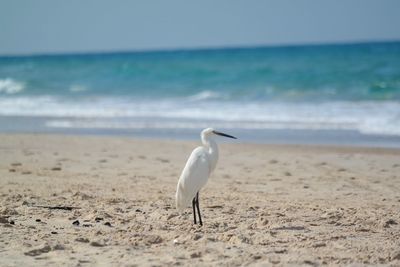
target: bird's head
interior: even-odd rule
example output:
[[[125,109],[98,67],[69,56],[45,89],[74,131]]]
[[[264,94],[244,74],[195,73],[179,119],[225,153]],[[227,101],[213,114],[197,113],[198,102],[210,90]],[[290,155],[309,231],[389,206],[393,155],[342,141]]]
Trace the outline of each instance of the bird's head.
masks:
[[[220,132],[217,131],[212,128],[208,128],[204,129],[201,133],[201,135],[205,137],[207,136],[214,135],[214,134],[235,139],[237,139],[237,138],[231,135],[230,135]]]

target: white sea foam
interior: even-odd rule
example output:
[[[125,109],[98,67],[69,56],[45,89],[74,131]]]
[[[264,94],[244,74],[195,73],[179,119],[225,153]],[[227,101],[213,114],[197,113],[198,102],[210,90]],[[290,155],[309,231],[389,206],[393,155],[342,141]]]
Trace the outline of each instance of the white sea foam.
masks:
[[[340,130],[353,130],[353,128],[342,125],[314,124],[310,124],[296,123],[292,124],[264,122],[238,122],[216,121],[196,121],[192,122],[173,120],[167,121],[163,120],[143,121],[112,121],[101,119],[88,120],[86,119],[57,119],[46,121],[46,127],[65,128],[82,128],[105,129],[194,129],[210,127],[211,126],[220,128],[231,129],[239,128],[242,129],[251,129],[255,130],[268,129],[280,130],[284,129],[307,130],[333,130],[331,129]]]
[[[13,94],[19,93],[19,92],[23,91],[24,87],[25,87],[24,83],[16,81],[10,78],[5,78],[7,79],[0,79],[0,93]]]
[[[206,90],[194,95],[188,97],[189,100],[192,101],[201,101],[213,99],[217,99],[221,97],[221,94],[220,94],[216,92]]]
[[[210,126],[221,128],[266,129],[332,130],[350,130],[357,131],[363,134],[400,136],[400,102],[341,102],[315,103],[288,103],[248,102],[238,103],[234,102],[208,101],[192,102],[187,100],[141,101],[129,99],[113,98],[98,98],[75,101],[69,101],[51,97],[13,97],[0,98],[0,116],[27,116],[48,117],[47,126],[61,128],[112,128],[116,129],[199,128]]]

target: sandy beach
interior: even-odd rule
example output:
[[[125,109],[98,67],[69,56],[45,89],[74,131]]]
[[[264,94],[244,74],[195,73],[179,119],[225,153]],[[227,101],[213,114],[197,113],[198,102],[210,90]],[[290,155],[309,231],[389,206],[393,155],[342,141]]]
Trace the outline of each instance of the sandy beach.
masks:
[[[400,150],[364,148],[241,144],[229,143],[220,145],[220,160],[215,172],[201,193],[200,198],[204,227],[193,225],[191,209],[181,216],[176,212],[174,199],[176,184],[187,157],[199,142],[163,140],[144,140],[122,137],[108,137],[20,134],[1,134],[0,142],[0,266],[165,266],[170,265],[189,266],[318,266],[322,265],[337,266],[400,266]]]

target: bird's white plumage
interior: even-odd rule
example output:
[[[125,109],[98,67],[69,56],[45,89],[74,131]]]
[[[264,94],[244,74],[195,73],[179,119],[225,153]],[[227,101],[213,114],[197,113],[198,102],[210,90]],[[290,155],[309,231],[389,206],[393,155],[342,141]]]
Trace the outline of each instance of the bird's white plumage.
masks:
[[[181,211],[190,205],[197,192],[206,184],[209,177],[216,165],[218,158],[218,147],[214,140],[212,140],[211,136],[214,130],[212,128],[208,128],[202,131],[201,136],[203,145],[193,150],[183,170],[177,185],[176,198],[176,206],[179,211]]]
[[[207,182],[210,172],[209,156],[208,153],[204,147],[197,147],[191,154],[183,170],[181,175],[177,186],[176,199],[176,205],[178,210],[182,210],[187,207],[191,205],[192,201],[196,194]]]

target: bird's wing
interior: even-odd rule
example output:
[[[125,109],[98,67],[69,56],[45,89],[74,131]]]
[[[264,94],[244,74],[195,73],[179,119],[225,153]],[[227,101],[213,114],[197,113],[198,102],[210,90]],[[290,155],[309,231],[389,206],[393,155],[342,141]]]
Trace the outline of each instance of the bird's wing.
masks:
[[[177,185],[176,200],[176,205],[178,210],[182,210],[188,206],[189,206],[192,200],[195,196],[198,191],[205,185],[208,179],[210,172],[210,164],[207,152],[203,147],[197,147],[191,154],[183,170]]]

